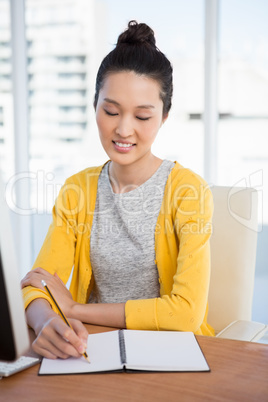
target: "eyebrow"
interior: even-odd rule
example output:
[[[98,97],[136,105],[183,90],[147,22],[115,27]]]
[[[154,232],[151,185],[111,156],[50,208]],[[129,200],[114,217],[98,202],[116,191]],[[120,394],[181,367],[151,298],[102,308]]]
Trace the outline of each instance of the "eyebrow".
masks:
[[[155,106],[154,106],[150,104],[143,104],[145,105],[141,105],[137,106],[137,108],[142,109],[155,109]],[[120,106],[120,104],[116,101],[109,98],[104,98],[104,102],[105,101],[112,104],[117,105],[115,106]]]

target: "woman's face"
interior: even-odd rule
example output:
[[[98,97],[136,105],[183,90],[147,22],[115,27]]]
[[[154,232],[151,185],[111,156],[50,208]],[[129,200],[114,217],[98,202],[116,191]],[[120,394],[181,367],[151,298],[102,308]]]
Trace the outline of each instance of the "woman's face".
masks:
[[[100,139],[104,149],[109,157],[112,161],[121,165],[130,165],[137,162],[146,162],[147,158],[151,156],[151,147],[156,137],[158,131],[167,116],[163,119],[163,103],[160,97],[160,88],[158,83],[154,80],[145,76],[140,76],[133,72],[124,72],[110,73],[105,80],[102,88],[99,93],[98,102],[96,106],[96,119],[99,131]]]

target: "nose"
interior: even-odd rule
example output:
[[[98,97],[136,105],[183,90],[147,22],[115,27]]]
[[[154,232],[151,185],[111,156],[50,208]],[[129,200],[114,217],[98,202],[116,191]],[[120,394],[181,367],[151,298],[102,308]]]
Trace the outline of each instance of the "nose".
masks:
[[[122,116],[117,123],[118,123],[116,129],[116,133],[122,137],[127,137],[133,135],[135,131],[132,119],[131,118],[126,116],[124,117]]]

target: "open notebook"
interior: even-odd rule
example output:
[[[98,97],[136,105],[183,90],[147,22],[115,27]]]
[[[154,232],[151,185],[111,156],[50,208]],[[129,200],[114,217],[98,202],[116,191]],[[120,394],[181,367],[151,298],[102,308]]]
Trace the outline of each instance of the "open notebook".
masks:
[[[89,364],[84,357],[78,358],[70,358],[66,360],[58,359],[55,360],[44,358],[40,367],[39,375],[84,373],[105,372],[129,370],[150,371],[210,371],[209,367],[193,333],[188,332],[146,331],[128,330],[114,331],[96,334],[92,334],[88,336],[88,342],[87,353],[91,362]]]

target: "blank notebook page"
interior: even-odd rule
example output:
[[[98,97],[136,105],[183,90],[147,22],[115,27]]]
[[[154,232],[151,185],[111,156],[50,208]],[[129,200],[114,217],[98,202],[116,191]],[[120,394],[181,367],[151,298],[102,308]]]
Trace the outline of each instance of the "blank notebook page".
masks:
[[[124,331],[126,350],[127,369],[153,370],[158,371],[164,370],[167,371],[173,371],[177,370],[184,371],[201,371],[209,369],[203,354],[192,332],[146,331],[138,331],[133,330],[129,331]]]

